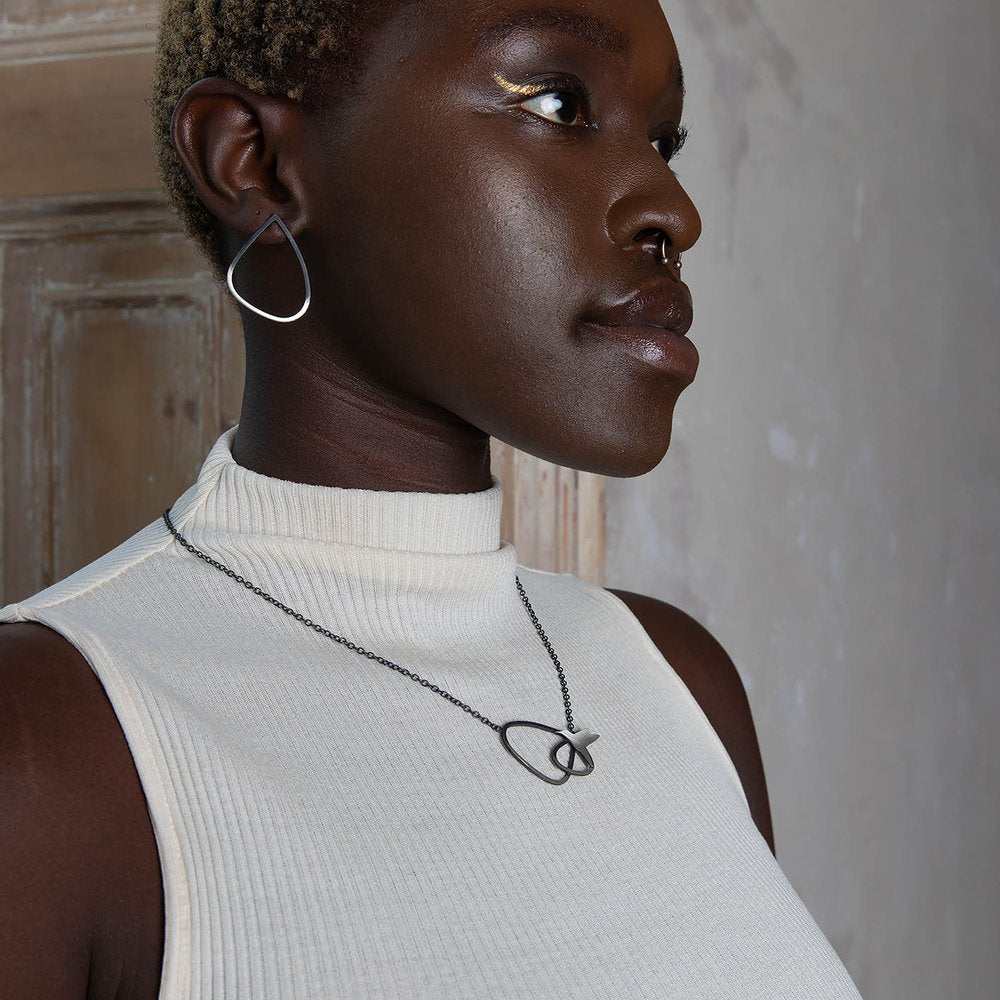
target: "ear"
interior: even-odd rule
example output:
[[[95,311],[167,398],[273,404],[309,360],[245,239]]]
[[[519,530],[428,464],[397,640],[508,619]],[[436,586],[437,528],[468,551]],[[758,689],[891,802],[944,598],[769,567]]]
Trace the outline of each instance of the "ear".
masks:
[[[262,95],[224,77],[205,77],[188,87],[175,105],[171,125],[171,141],[200,200],[228,231],[235,233],[240,243],[256,230],[262,220],[277,211],[294,236],[306,228],[298,162],[291,146],[301,130],[301,106],[289,99]],[[259,236],[260,243],[275,243],[285,240],[278,227],[273,226]]]

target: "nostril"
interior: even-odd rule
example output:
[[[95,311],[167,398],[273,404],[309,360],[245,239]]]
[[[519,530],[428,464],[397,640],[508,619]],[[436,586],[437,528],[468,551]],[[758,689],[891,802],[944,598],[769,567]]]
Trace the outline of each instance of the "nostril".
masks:
[[[651,227],[641,230],[634,238],[634,242],[639,243],[643,249],[651,253],[658,254],[660,250],[664,233],[661,229]]]

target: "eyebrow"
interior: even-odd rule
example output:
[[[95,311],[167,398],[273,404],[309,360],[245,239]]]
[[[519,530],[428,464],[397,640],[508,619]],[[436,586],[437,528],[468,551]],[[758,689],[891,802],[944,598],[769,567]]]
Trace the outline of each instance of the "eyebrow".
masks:
[[[473,49],[478,50],[498,43],[511,34],[519,30],[538,28],[555,30],[587,42],[592,46],[626,58],[631,52],[630,40],[625,34],[596,17],[576,11],[553,7],[541,8],[529,8],[514,12],[487,26],[477,39]]]
[[[475,52],[498,44],[510,35],[520,30],[545,29],[558,31],[588,43],[592,46],[626,59],[631,55],[632,47],[627,35],[597,17],[576,11],[555,7],[529,8],[514,12],[487,26],[479,35],[473,47]],[[686,95],[682,64],[678,61],[673,79],[682,97]]]

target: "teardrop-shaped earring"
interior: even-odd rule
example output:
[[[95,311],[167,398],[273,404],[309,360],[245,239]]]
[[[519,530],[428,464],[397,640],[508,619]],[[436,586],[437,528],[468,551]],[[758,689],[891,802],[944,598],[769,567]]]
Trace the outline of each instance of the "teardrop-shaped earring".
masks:
[[[228,287],[233,296],[243,305],[258,315],[276,322],[286,323],[299,319],[307,310],[311,301],[311,287],[307,267],[299,247],[296,241],[278,213],[271,214],[244,244],[229,266],[226,278]],[[255,241],[273,222],[277,222],[295,253],[302,272],[305,288],[305,301],[297,312],[289,316],[280,316],[269,313],[255,306],[238,293],[233,282],[233,274],[237,264],[244,254],[248,251]]]

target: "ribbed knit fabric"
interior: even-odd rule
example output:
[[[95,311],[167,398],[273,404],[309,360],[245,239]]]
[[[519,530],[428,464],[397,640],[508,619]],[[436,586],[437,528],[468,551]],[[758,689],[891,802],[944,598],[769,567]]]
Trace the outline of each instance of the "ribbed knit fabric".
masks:
[[[859,997],[848,973],[776,862],[751,820],[735,768],[701,709],[625,605],[609,592],[572,576],[519,567],[513,546],[499,541],[502,484],[471,495],[387,492],[299,484],[252,473],[231,458],[235,426],[218,437],[193,485],[172,505],[174,523],[190,542],[312,620],[428,679],[497,723],[520,718],[563,728],[566,722],[558,676],[515,590],[517,572],[566,672],[576,726],[597,732],[594,773],[550,786],[507,754],[496,732],[425,686],[316,633],[181,547],[159,518],[98,560],[31,598],[0,610],[0,621],[37,620],[57,629],[80,649],[105,687],[131,749],[151,812],[164,879],[166,926],[161,1000],[389,1000],[552,1000],[557,997],[845,1000]],[[523,729],[520,749],[549,774],[550,735]]]

